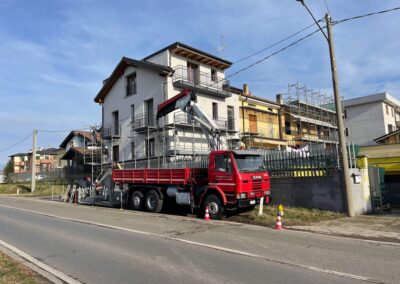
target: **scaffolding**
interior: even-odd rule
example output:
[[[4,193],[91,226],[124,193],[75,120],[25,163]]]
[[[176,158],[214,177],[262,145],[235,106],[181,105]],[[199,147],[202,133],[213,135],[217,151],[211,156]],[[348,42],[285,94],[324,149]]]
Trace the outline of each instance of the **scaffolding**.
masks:
[[[151,114],[141,114],[130,118],[130,134],[125,136],[123,132],[119,132],[117,137],[111,135],[103,136],[106,140],[109,140],[112,146],[122,139],[129,139],[131,156],[128,155],[122,160],[117,161],[122,167],[129,168],[173,168],[195,163],[202,165],[207,164],[204,162],[210,151],[207,140],[198,122],[190,115],[180,111],[176,111],[167,117],[161,118],[161,121],[157,121],[155,115]],[[239,140],[238,132],[235,129],[235,121],[231,121],[225,118],[214,119],[220,130],[221,139],[225,149],[229,149],[238,148]],[[110,133],[114,132],[111,129]]]
[[[307,145],[311,148],[321,147],[328,148],[337,147],[338,139],[336,113],[334,107],[335,106],[333,97],[319,91],[315,91],[304,86],[299,85],[299,82],[294,84],[288,84],[288,93],[282,95],[283,103],[283,111],[285,118],[284,132],[286,137],[289,142],[289,145],[301,147]]]

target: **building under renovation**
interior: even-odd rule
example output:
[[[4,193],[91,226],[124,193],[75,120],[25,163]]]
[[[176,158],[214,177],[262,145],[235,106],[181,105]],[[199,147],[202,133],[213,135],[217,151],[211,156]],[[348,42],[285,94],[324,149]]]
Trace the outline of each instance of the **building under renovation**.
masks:
[[[282,136],[287,142],[289,146],[301,147],[308,145],[314,148],[321,147],[330,149],[336,147],[338,143],[337,126],[336,113],[334,109],[333,97],[322,93],[318,91],[314,91],[297,83],[288,85],[288,93],[277,95],[277,101],[282,107],[282,114],[284,117],[284,124],[281,128]]]
[[[209,150],[208,143],[199,124],[188,114],[180,110],[176,110],[158,119],[156,118],[157,106],[163,102],[175,96],[185,89],[191,89],[195,94],[195,103],[206,113],[219,129],[222,143],[221,148],[238,147],[239,141],[239,96],[229,90],[229,82],[224,79],[224,71],[231,66],[231,62],[199,50],[184,44],[177,42],[150,55],[141,60],[137,60],[124,57],[116,67],[109,78],[105,80],[101,89],[94,100],[102,106],[102,135],[105,149],[109,151],[109,162],[128,163],[131,167],[153,166],[173,160],[184,159],[188,156],[207,154]]]

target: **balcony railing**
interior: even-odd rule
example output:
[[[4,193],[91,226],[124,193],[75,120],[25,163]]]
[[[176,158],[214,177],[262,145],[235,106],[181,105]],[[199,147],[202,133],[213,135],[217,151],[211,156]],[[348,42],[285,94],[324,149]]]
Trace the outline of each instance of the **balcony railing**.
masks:
[[[104,138],[119,137],[121,132],[121,126],[119,125],[109,124],[107,125],[103,125],[102,132],[102,137]]]
[[[148,127],[155,127],[156,125],[156,121],[154,113],[146,113],[148,112],[141,114],[133,117],[132,121],[131,119],[132,129],[138,129]]]
[[[229,81],[222,78],[218,78],[217,76],[212,76],[208,73],[193,70],[181,65],[179,65],[174,68],[173,81],[174,85],[177,85],[181,87],[185,87],[189,88],[194,87],[211,93],[215,95],[219,95],[223,97],[227,97],[231,95],[225,90],[228,85],[229,87]]]
[[[189,115],[188,115],[184,113],[175,113],[174,116],[174,122],[175,124],[188,125],[200,126],[200,124]],[[222,130],[235,131],[235,124],[234,119],[219,118],[213,120],[218,127],[218,128]]]

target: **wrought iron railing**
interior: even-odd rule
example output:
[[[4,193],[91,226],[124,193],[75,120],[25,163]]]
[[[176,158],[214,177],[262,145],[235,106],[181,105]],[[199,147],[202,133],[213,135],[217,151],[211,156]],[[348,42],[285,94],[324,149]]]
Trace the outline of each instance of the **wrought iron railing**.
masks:
[[[222,78],[218,78],[217,76],[211,76],[211,73],[201,72],[197,70],[195,71],[182,65],[179,65],[174,68],[173,81],[178,81],[180,80],[191,84],[197,86],[219,90],[223,91],[225,87],[229,85],[229,81]]]

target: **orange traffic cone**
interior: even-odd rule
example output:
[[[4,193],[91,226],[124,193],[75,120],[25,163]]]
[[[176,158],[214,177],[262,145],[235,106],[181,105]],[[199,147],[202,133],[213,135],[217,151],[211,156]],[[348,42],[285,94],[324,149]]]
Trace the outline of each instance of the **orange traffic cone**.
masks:
[[[282,224],[281,216],[279,215],[278,214],[276,222],[275,229],[280,230],[282,230],[283,229]]]
[[[209,220],[210,220],[209,212],[208,207],[207,205],[205,212],[205,215],[204,220],[208,221]]]

